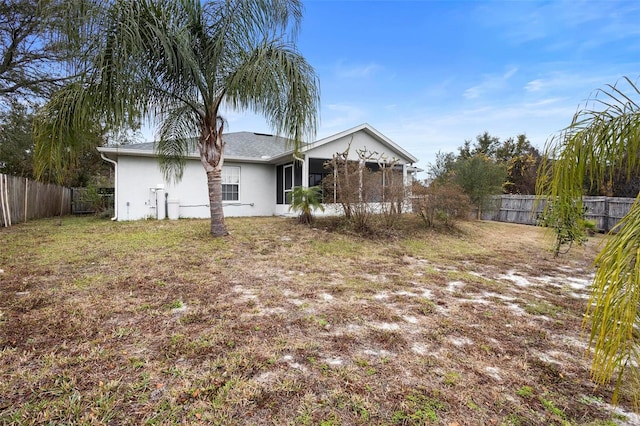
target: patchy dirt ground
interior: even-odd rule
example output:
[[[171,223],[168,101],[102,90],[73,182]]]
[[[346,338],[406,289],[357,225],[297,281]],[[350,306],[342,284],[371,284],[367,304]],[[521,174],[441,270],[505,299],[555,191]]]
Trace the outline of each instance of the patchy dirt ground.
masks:
[[[313,230],[281,218],[227,220],[232,236],[216,240],[207,237],[207,221],[111,223],[86,218],[66,220],[61,227],[54,221],[41,221],[0,231],[0,423],[5,424],[309,424],[327,425],[376,424],[508,425],[569,424],[609,425],[640,424],[640,417],[630,412],[630,401],[624,398],[620,408],[610,407],[611,387],[597,388],[589,379],[589,359],[582,324],[599,236],[567,255],[554,259],[541,228],[485,222],[462,223],[456,231],[423,230],[413,218],[406,218],[393,235],[369,240],[335,231],[333,222],[320,222]]]

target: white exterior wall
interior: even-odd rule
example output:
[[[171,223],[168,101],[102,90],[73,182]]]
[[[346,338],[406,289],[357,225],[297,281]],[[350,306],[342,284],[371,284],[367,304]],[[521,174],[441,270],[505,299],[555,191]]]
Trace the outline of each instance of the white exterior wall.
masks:
[[[274,165],[264,164],[242,163],[234,163],[229,161],[225,161],[224,166],[236,166],[240,167],[240,189],[239,200],[236,202],[223,202],[224,208],[224,215],[228,217],[249,216],[271,216],[275,214],[276,196],[276,178],[275,173],[276,169]],[[202,174],[206,177],[203,169]],[[207,213],[207,219],[210,213]],[[198,160],[198,164],[202,167]]]
[[[181,182],[165,181],[159,167],[157,157],[118,156],[118,204],[117,208],[118,220],[135,220],[147,218],[156,219],[156,194],[160,194],[162,201],[160,212],[164,212],[164,193],[168,194],[168,200],[179,199],[179,217],[190,218],[210,218],[207,182],[204,169],[199,160],[188,160],[184,172]],[[240,167],[239,201],[224,202],[224,213],[226,217],[241,216],[269,216],[275,214],[275,167],[271,165],[242,163],[235,163],[228,161],[224,165]],[[155,192],[158,185],[163,185],[165,190]]]
[[[359,131],[351,135],[348,135],[326,144],[313,148],[308,151],[307,156],[311,158],[319,158],[332,159],[334,154],[344,152],[351,140],[349,155],[349,160],[359,160],[357,152],[359,150],[365,149],[369,152],[375,152],[386,155],[388,162],[394,158],[398,159],[400,164],[407,163],[401,157],[400,153],[392,152],[390,147],[375,139],[364,131]],[[377,155],[370,161],[374,161],[379,157]]]

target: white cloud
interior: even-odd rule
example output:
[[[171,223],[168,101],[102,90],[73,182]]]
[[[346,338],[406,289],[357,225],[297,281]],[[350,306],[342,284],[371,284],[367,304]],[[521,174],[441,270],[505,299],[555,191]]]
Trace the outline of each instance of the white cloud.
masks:
[[[543,89],[545,85],[545,82],[541,79],[537,79],[529,82],[525,85],[525,90],[529,92],[537,92]]]
[[[474,99],[479,97],[482,91],[482,87],[480,86],[476,86],[465,90],[463,94],[465,98],[470,99]]]
[[[507,87],[507,83],[518,71],[518,67],[510,67],[506,72],[501,75],[489,74],[484,75],[481,82],[474,86],[469,88],[464,91],[464,97],[468,99],[476,99],[483,95],[503,89]]]
[[[553,96],[559,96],[574,95],[578,93],[582,96],[576,100],[576,105],[586,99],[595,89],[603,87],[606,84],[614,83],[622,76],[613,72],[609,73],[606,69],[591,75],[580,74],[578,71],[551,71],[544,74],[537,79],[531,80],[524,85],[525,91],[532,94],[553,94]],[[558,64],[550,64],[546,66],[548,69],[558,68]]]
[[[509,79],[517,73],[518,69],[517,67],[511,67],[510,69],[505,72],[505,74],[503,74],[502,79],[503,80],[505,81]]]
[[[481,3],[475,10],[475,17],[483,26],[501,31],[506,41],[516,45],[544,41],[547,50],[552,51],[560,49],[589,50],[600,47],[613,40],[619,40],[637,36],[640,32],[636,24],[638,15],[640,15],[640,6],[637,2],[619,1],[570,0],[572,1],[538,2],[511,2]],[[580,33],[579,37],[572,36]]]
[[[384,68],[380,65],[375,63],[371,63],[362,65],[346,65],[341,63],[336,66],[336,70],[335,70],[337,77],[341,78],[352,79],[366,78],[371,76]]]

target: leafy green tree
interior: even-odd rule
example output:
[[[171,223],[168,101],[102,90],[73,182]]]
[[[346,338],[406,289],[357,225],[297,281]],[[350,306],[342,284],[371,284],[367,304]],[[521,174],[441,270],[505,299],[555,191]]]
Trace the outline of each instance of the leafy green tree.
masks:
[[[181,178],[187,154],[196,147],[207,176],[211,218],[210,233],[215,236],[227,235],[222,206],[221,175],[224,159],[224,118],[219,114],[222,106],[240,110],[248,109],[265,116],[276,132],[289,139],[297,151],[304,138],[314,136],[319,97],[316,73],[295,48],[294,40],[302,17],[302,3],[298,0],[234,0],[201,2],[197,0],[114,0],[100,20],[104,32],[86,50],[93,55],[83,81],[68,86],[56,94],[41,113],[36,128],[36,166],[37,176],[50,169],[58,176],[76,156],[87,148],[85,135],[100,124],[115,129],[133,125],[142,117],[152,117],[158,124],[160,164],[167,178]]]
[[[455,173],[454,182],[462,188],[464,192],[468,195],[471,202],[478,210],[478,218],[480,218],[483,210],[489,205],[492,195],[496,195],[502,193],[502,188],[506,175],[504,166],[495,162],[485,154],[478,153],[469,158],[457,161],[455,165]]]
[[[515,138],[509,138],[503,142],[486,132],[476,137],[476,141],[472,144],[470,140],[466,140],[463,145],[458,148],[458,154],[437,152],[435,164],[429,164],[428,175],[433,183],[441,185],[448,182],[454,183],[463,189],[478,209],[478,215],[486,207],[491,195],[496,195],[501,193],[524,194],[534,194],[538,169],[541,159],[539,152],[522,133]]]
[[[464,160],[469,158],[473,156],[471,144],[471,140],[465,140],[463,146],[462,146],[458,148],[459,154],[458,152],[457,160]]]
[[[506,164],[507,170],[507,179],[503,188],[506,193],[517,194],[534,194],[538,168],[541,160],[541,156],[538,150],[532,146],[530,142],[524,134],[520,134],[515,139],[509,138],[497,146],[495,152],[495,157],[498,162]]]
[[[33,123],[34,117],[32,110],[22,102],[12,101],[8,109],[0,110],[0,173],[34,179],[34,165],[33,161],[34,151]],[[100,157],[94,149],[82,153],[78,158],[76,166],[69,169],[62,183],[68,186],[75,187],[86,186],[93,178],[110,173],[110,168]],[[95,144],[100,143],[103,139],[98,135],[93,135]]]
[[[85,29],[84,19],[95,4],[89,0],[0,0],[0,102],[7,103],[17,100],[33,100],[37,98],[47,98],[51,92],[75,77],[78,70],[76,66],[82,62],[78,49],[85,44],[82,37]]]
[[[486,131],[480,135],[477,135],[475,142],[472,147],[470,140],[465,140],[464,144],[459,149],[458,160],[466,160],[476,155],[481,154],[490,158],[495,159],[497,149],[500,143],[499,137],[492,136]]]
[[[443,184],[449,180],[455,164],[456,158],[453,153],[444,153],[439,150],[436,154],[435,162],[428,164],[427,173],[432,182],[440,184]]]
[[[483,134],[477,136],[475,145],[474,149],[471,153],[472,155],[483,154],[491,158],[495,158],[496,151],[500,143],[500,141],[498,137],[491,136],[486,130]]]
[[[0,170],[17,176],[33,177],[34,141],[32,125],[37,105],[49,98],[55,90],[78,79],[82,69],[83,57],[81,50],[92,31],[89,18],[95,17],[94,12],[100,9],[99,2],[92,0],[0,0],[0,127]],[[79,155],[77,165],[55,181],[74,186],[87,181],[89,173],[102,166],[102,161],[93,152],[84,152]],[[99,132],[94,132],[91,138],[93,144],[102,140]],[[51,180],[51,176],[46,176],[46,180]]]
[[[0,110],[0,173],[16,176],[20,176],[29,178],[33,178],[33,152],[34,144],[32,132],[33,120],[33,116],[25,105],[13,100],[7,110]]]
[[[313,211],[318,209],[324,212],[324,207],[322,204],[322,188],[319,186],[306,187],[298,186],[291,191],[291,204],[290,209],[296,212],[299,212],[299,219],[301,223],[310,224],[313,222]]]
[[[629,168],[625,165],[629,160],[626,154],[621,162],[622,166],[615,165],[622,168],[615,169],[613,165],[610,165],[604,176],[601,180],[592,183],[588,170],[586,174],[584,183],[585,195],[594,196],[622,197],[631,198],[635,198],[640,191],[640,166],[636,165],[635,169],[631,169],[631,174],[628,173]]]
[[[626,77],[620,85],[609,85],[597,92],[595,97],[588,102],[586,107],[575,115],[571,124],[548,144],[538,181],[538,193],[553,202],[553,213],[567,222],[567,227],[581,220],[583,183],[587,177],[591,186],[606,181],[611,170],[617,170],[630,178],[640,163],[640,88]],[[628,382],[635,395],[636,408],[639,408],[640,392],[640,273],[640,194],[630,210],[610,236],[595,262],[597,267],[586,317],[591,326],[590,346],[594,351],[592,375],[597,382],[604,383],[616,376],[615,402],[623,379]]]

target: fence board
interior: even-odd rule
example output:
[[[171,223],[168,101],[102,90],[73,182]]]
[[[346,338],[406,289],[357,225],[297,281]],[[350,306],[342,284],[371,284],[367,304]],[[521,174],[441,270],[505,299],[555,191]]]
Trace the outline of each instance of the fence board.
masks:
[[[61,215],[67,215],[71,213],[71,190],[61,186],[37,182],[26,178],[4,175],[0,174],[0,189],[2,193],[0,197],[0,226],[5,227],[30,220]]]

